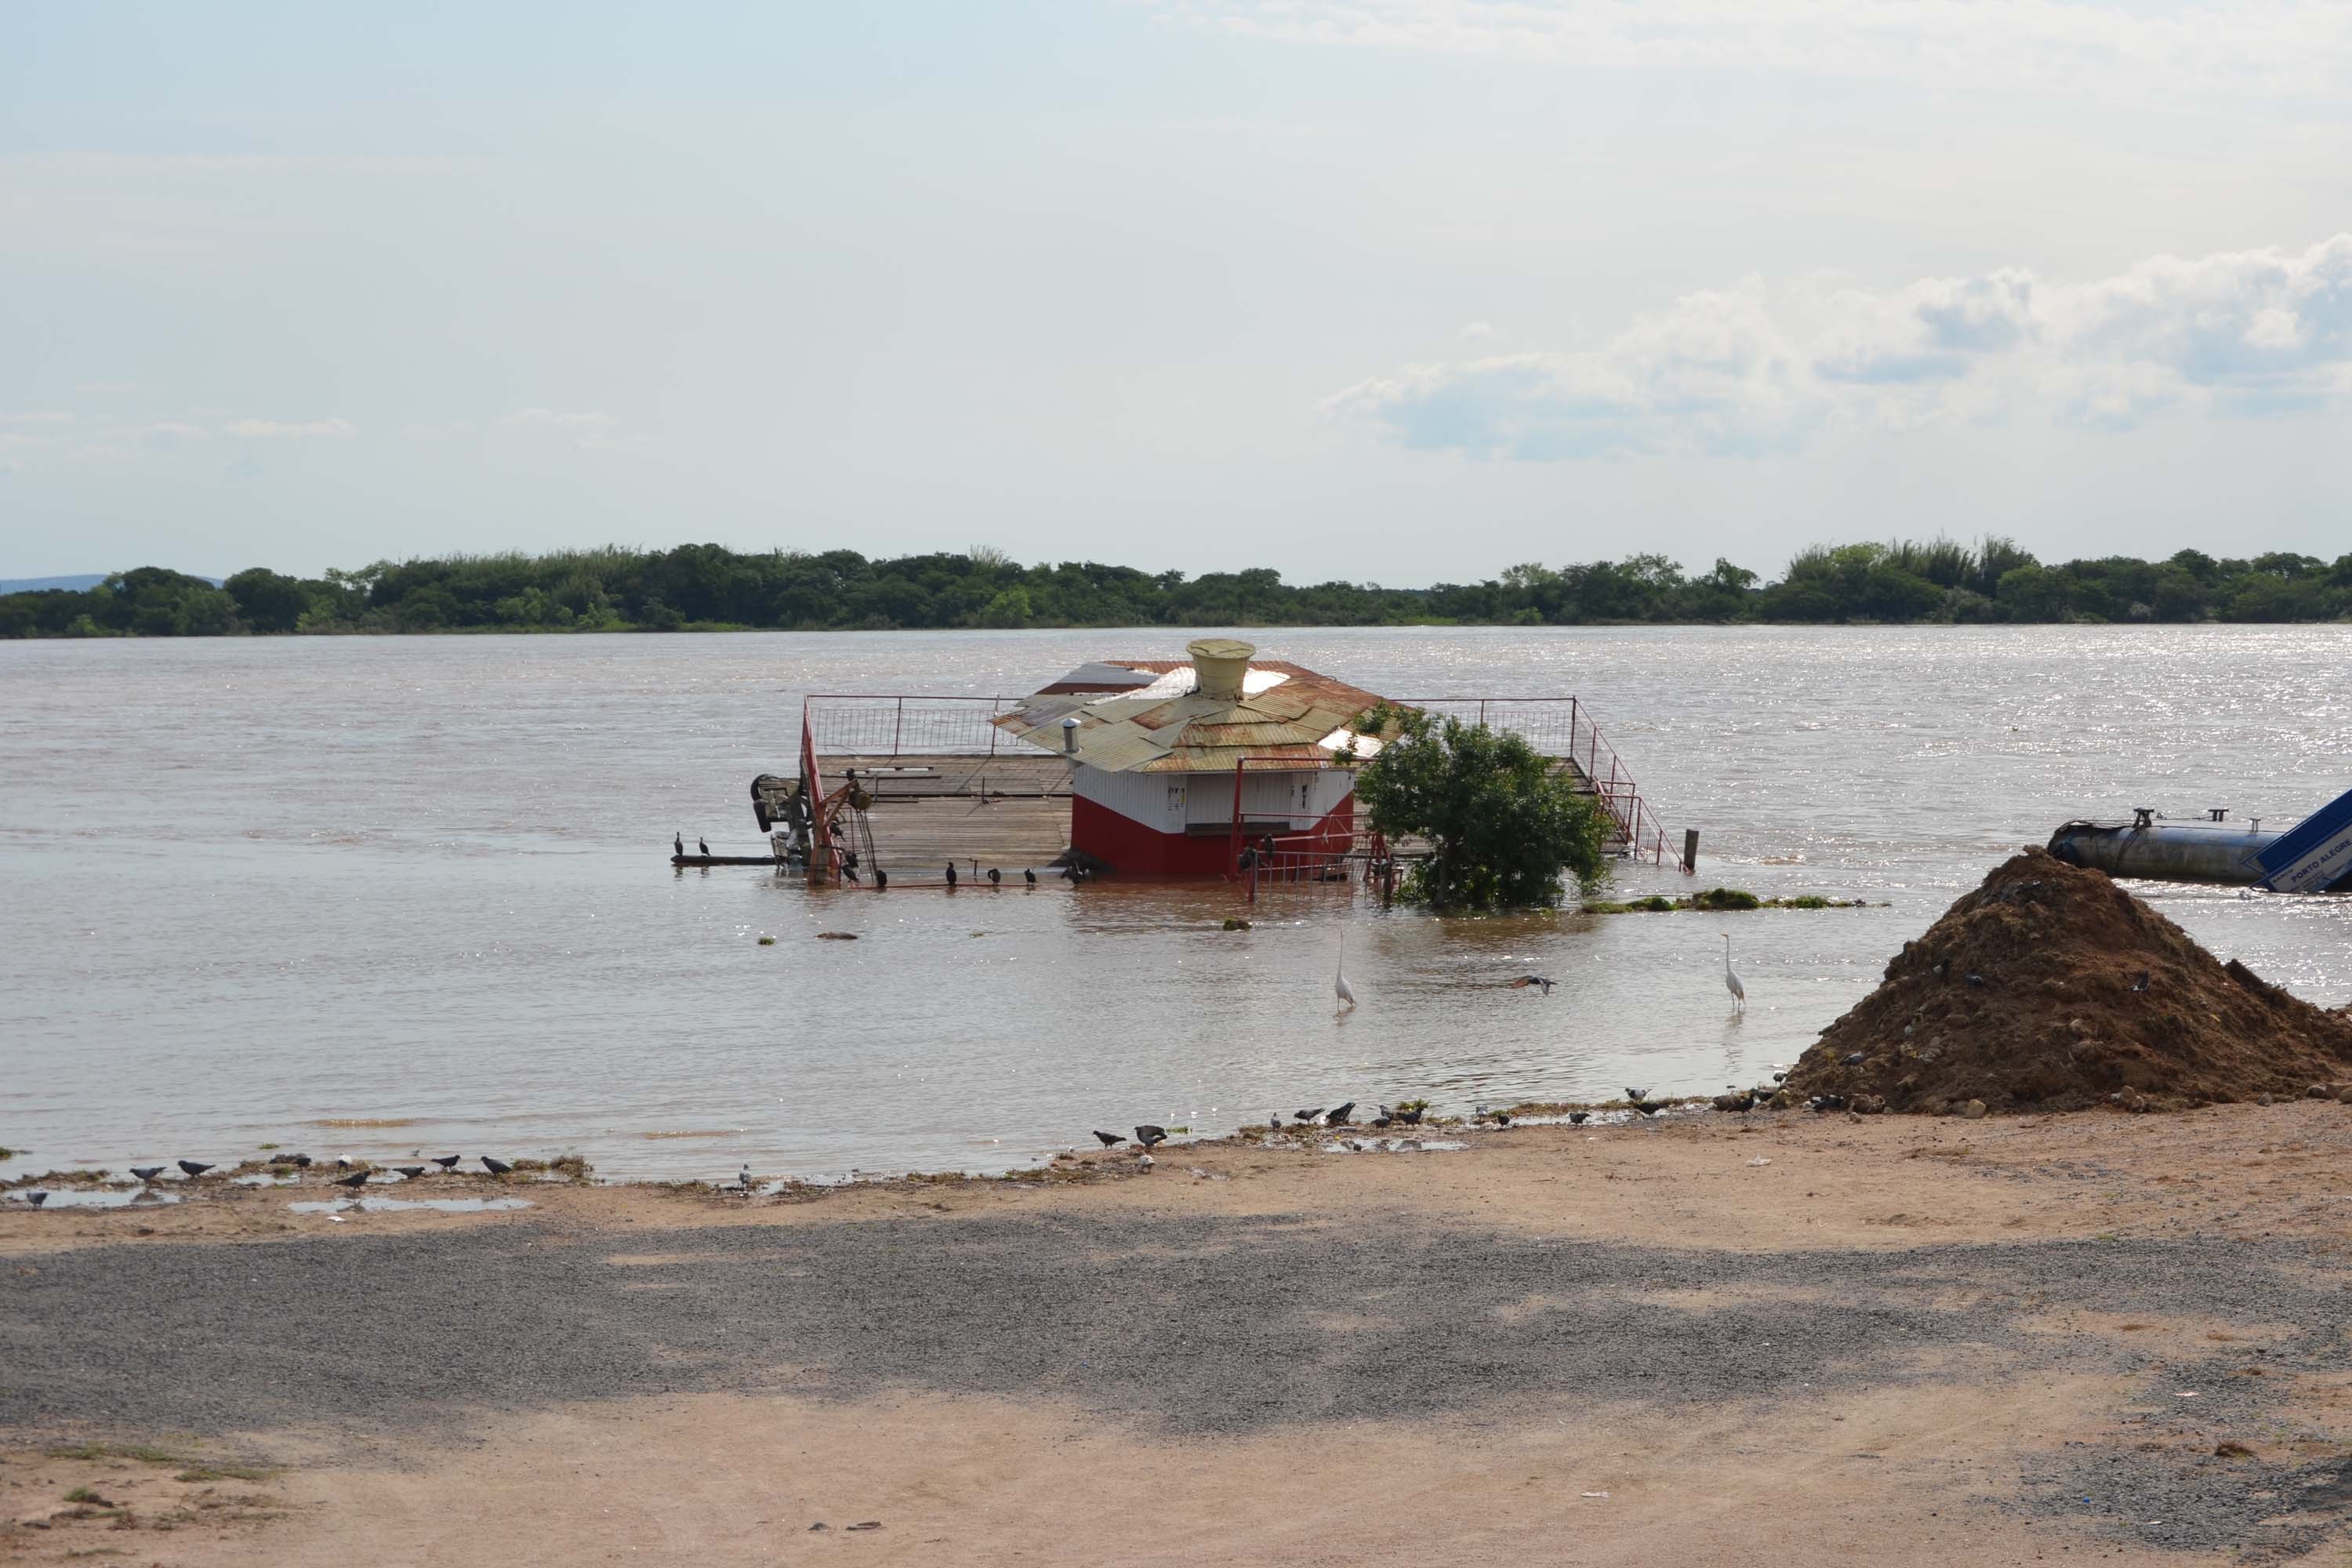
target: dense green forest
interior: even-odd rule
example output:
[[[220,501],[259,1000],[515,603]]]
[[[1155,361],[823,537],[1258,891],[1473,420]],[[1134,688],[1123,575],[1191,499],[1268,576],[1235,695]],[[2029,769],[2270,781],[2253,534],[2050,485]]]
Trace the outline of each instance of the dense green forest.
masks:
[[[0,595],[0,637],[269,634],[1194,626],[1550,625],[1665,623],[2314,622],[2352,618],[2352,553],[2330,563],[2294,552],[2221,560],[2189,549],[2156,563],[2119,556],[2045,564],[2004,538],[1971,545],[1948,541],[1810,546],[1773,582],[1721,559],[1697,576],[1659,553],[1552,568],[1528,563],[1480,583],[1408,590],[1340,582],[1292,586],[1269,568],[1191,576],[1085,563],[1023,566],[995,549],[871,560],[852,551],[741,553],[713,544],[384,562],[307,580],[253,567],[221,584],[152,566],[118,574],[86,592],[51,590]]]

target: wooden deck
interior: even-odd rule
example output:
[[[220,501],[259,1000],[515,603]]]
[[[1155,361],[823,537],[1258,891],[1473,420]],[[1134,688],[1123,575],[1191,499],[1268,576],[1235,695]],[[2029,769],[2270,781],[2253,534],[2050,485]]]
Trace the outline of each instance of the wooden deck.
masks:
[[[1068,849],[1071,815],[1068,767],[1055,758],[1034,753],[994,756],[820,755],[818,764],[829,790],[846,781],[853,767],[873,798],[865,820],[872,845],[858,844],[861,863],[877,862],[896,879],[938,880],[950,859],[968,879],[976,862],[982,872],[993,865],[1016,882],[1024,868],[1046,877]]]

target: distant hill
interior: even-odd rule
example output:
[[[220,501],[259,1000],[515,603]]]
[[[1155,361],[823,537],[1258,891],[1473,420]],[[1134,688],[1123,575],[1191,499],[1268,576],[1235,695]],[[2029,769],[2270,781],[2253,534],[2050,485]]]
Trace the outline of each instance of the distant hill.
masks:
[[[0,579],[0,595],[49,590],[85,591],[103,582],[108,574],[78,574],[21,579]],[[213,577],[202,578],[218,587],[224,579]]]

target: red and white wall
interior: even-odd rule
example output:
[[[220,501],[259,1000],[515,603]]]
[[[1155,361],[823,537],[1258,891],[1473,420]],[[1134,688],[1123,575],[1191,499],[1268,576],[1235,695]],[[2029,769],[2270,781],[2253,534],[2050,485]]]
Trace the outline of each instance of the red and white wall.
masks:
[[[1075,769],[1071,847],[1129,877],[1208,878],[1221,877],[1230,868],[1234,775],[1231,773],[1111,773],[1081,764]],[[1330,837],[1342,848],[1353,837],[1352,774],[1343,769],[1286,773],[1267,771],[1244,774],[1241,814],[1254,834],[1259,823],[1275,824],[1277,837]]]

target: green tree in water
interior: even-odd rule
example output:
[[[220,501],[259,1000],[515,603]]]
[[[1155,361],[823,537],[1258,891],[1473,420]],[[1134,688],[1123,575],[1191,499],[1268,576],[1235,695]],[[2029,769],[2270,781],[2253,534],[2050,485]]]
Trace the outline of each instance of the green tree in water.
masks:
[[[1399,732],[1361,768],[1355,792],[1375,828],[1393,841],[1416,838],[1428,842],[1432,855],[1412,868],[1401,890],[1406,898],[1443,910],[1552,906],[1560,900],[1563,874],[1589,896],[1610,879],[1604,850],[1609,824],[1597,801],[1577,792],[1570,777],[1517,734],[1411,712],[1401,719]]]

